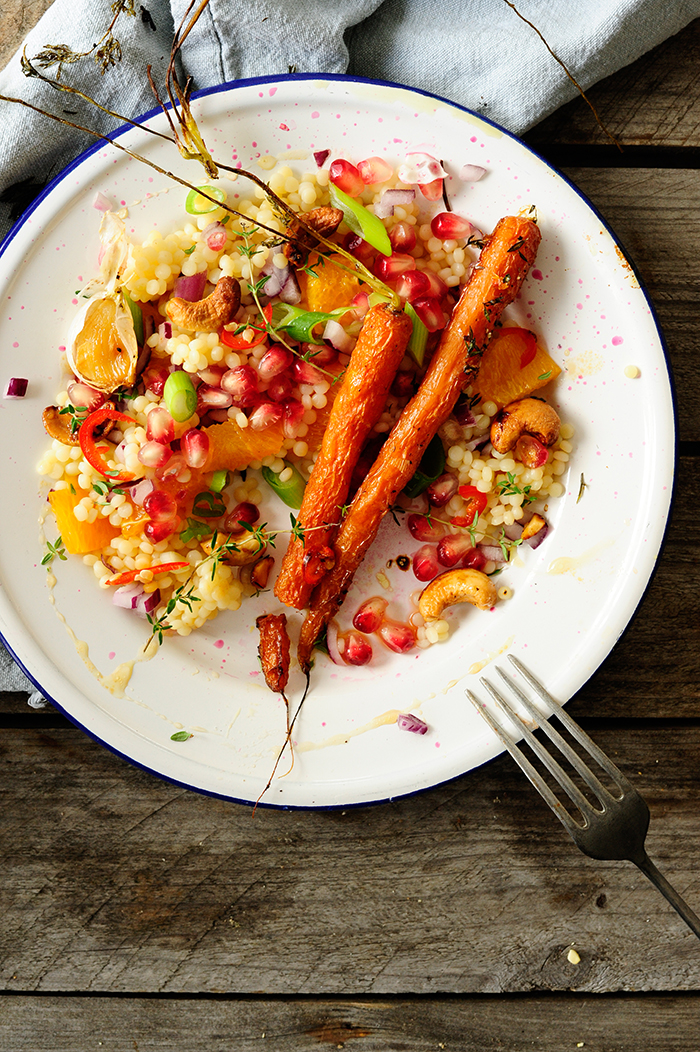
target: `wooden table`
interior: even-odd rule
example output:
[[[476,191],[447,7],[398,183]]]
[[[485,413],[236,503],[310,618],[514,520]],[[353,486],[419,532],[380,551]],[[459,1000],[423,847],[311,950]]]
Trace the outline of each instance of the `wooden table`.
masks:
[[[700,945],[643,876],[628,863],[595,863],[580,855],[507,756],[437,789],[381,806],[324,813],[259,811],[207,798],[158,781],[101,749],[53,710],[30,711],[23,694],[0,694],[3,869],[0,884],[0,1047],[4,1050],[253,1050],[351,1049],[355,1052],[443,1049],[462,1052],[584,1049],[588,1052],[698,1052]],[[616,231],[642,273],[664,328],[677,389],[680,444],[675,504],[659,569],[632,624],[607,661],[569,706],[571,711],[635,781],[652,808],[649,852],[694,907],[700,911],[700,642],[699,520],[700,372],[697,361],[700,296],[700,88],[700,19],[675,38],[589,92],[604,123],[625,146],[623,153],[608,143],[582,99],[573,102],[535,128],[526,138],[580,186]]]

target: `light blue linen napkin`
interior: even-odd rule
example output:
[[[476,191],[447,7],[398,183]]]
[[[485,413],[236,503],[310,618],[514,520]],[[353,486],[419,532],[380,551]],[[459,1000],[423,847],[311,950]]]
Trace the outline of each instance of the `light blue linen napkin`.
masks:
[[[212,0],[181,51],[182,72],[200,89],[243,78],[297,72],[343,73],[401,83],[437,94],[476,111],[517,134],[523,132],[576,95],[576,88],[531,26],[522,20],[505,0],[229,0]],[[700,14],[700,0],[577,0],[576,4],[549,0],[517,0],[517,10],[543,33],[550,47],[584,89],[671,37]],[[114,31],[123,49],[123,60],[102,75],[90,57],[64,69],[63,80],[83,90],[113,110],[133,117],[155,106],[144,72],[150,62],[156,83],[162,84],[174,27],[180,23],[189,0],[146,0],[134,17],[120,16]],[[14,104],[0,102],[0,194],[25,182],[44,183],[94,140]],[[76,51],[86,51],[104,32],[110,17],[107,6],[91,0],[56,0],[25,41],[28,57],[36,56],[47,44],[67,44]],[[25,99],[54,112],[72,111],[67,119],[106,133],[117,124],[76,96],[68,96],[21,73],[19,52],[0,75],[0,94]],[[32,689],[26,679],[0,645],[0,690]],[[9,228],[10,205],[0,205],[0,238]]]

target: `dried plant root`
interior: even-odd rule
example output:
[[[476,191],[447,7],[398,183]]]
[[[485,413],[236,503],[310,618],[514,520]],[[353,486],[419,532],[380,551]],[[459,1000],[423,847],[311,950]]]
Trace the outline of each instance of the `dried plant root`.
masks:
[[[479,360],[493,333],[493,327],[504,308],[515,298],[534,259],[541,236],[535,221],[527,216],[509,216],[500,220],[482,252],[477,266],[463,292],[417,393],[403,411],[370,472],[360,487],[338,533],[335,543],[336,564],[313,593],[309,612],[302,626],[297,657],[303,671],[308,671],[313,647],[320,634],[343,602],[357,569],[374,539],[384,516],[405,484],[413,475],[428,444],[452,410],[467,375],[477,372]]]

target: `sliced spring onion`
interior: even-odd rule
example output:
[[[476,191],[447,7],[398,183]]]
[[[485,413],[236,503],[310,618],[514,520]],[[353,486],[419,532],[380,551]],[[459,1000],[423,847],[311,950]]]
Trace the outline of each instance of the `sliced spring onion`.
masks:
[[[135,337],[138,344],[142,346],[144,342],[144,334],[143,315],[141,307],[135,302],[123,287],[121,291],[125,302],[131,314],[134,328]]]
[[[420,462],[418,469],[403,489],[404,494],[410,498],[414,498],[424,491],[431,483],[435,481],[443,474],[445,466],[445,451],[439,436],[435,435],[427,447]]]
[[[349,308],[339,308],[331,312],[312,312],[286,303],[277,303],[272,306],[271,324],[275,330],[282,330],[286,332],[296,341],[309,343],[324,344],[323,335],[314,333],[314,329],[320,325],[324,326],[328,321],[348,313]]]
[[[227,195],[225,191],[221,188],[208,185],[200,185],[196,190],[192,190],[188,193],[185,204],[185,208],[188,213],[194,215],[203,215],[214,211],[219,206],[202,195],[202,191],[220,203],[225,203]]]
[[[420,319],[409,302],[405,304],[405,312],[410,318],[413,324],[413,330],[407,346],[407,349],[419,366],[423,364],[428,335],[428,329]]]
[[[225,469],[219,469],[213,473],[209,482],[209,488],[215,493],[220,493],[225,489],[229,482],[230,478],[229,472]]]
[[[293,475],[285,482],[281,481],[279,476],[268,467],[263,467],[261,471],[263,477],[266,482],[282,501],[292,508],[297,509],[301,507],[306,483],[299,471],[292,465],[287,465],[285,469],[291,469]]]
[[[194,414],[197,404],[197,395],[192,381],[188,373],[182,370],[177,370],[169,375],[164,385],[163,394],[167,409],[176,422],[183,422],[187,420]]]
[[[332,183],[329,183],[329,189],[331,205],[343,211],[345,222],[352,232],[360,236],[367,242],[384,255],[388,256],[392,255],[392,248],[388,233],[382,221],[376,216],[371,213],[358,201],[350,197]]]

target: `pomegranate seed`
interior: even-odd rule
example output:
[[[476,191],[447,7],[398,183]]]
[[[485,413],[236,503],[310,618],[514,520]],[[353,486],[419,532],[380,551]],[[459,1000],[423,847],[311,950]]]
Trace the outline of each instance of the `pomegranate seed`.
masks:
[[[401,221],[394,226],[389,235],[390,242],[395,252],[409,252],[415,248],[416,242],[416,234],[414,226],[404,221]]]
[[[265,393],[267,397],[274,402],[284,403],[291,399],[294,386],[292,379],[285,375],[281,375],[275,377],[271,380]]]
[[[422,272],[428,281],[428,290],[426,294],[441,301],[448,292],[448,287],[442,279],[432,270],[426,270]]]
[[[549,449],[531,435],[523,435],[519,440],[515,448],[515,456],[529,468],[536,468],[541,467],[546,464],[549,458]]]
[[[319,366],[329,364],[337,359],[337,351],[331,345],[319,345],[308,343],[304,343],[300,345],[300,350],[302,354],[311,356],[311,361]],[[367,294],[358,294],[358,296],[363,295]]]
[[[227,233],[224,227],[213,231],[207,236],[206,241],[207,246],[211,251],[218,252],[224,248],[227,238]]]
[[[349,631],[345,637],[345,648],[342,654],[343,661],[351,665],[358,666],[362,666],[369,663],[373,655],[371,642],[357,632]]]
[[[366,264],[370,263],[374,256],[375,251],[372,246],[358,235],[353,233],[348,233],[344,239],[343,243],[343,247],[354,255],[357,259]]]
[[[471,549],[464,558],[463,565],[477,570],[483,570],[486,564],[487,560],[486,556],[480,548],[476,547]]]
[[[419,318],[430,332],[434,332],[444,328],[448,320],[443,311],[439,301],[431,295],[413,300],[412,305]]]
[[[181,437],[181,449],[185,460],[189,467],[194,468],[201,469],[208,459],[210,443],[208,435],[203,431],[193,428],[189,428]]]
[[[270,402],[263,402],[254,410],[249,417],[249,425],[253,431],[261,431],[282,421],[284,414],[284,407],[278,403]]]
[[[396,280],[407,271],[415,270],[416,266],[415,258],[405,253],[395,253],[388,257],[381,254],[377,255],[373,271],[377,277],[384,281]]]
[[[431,231],[433,236],[441,240],[468,238],[472,231],[472,224],[467,220],[453,212],[440,212],[431,220]]]
[[[232,395],[218,387],[211,387],[205,384],[201,384],[197,390],[197,411],[199,415],[212,409],[227,409],[232,406],[233,402]]]
[[[211,365],[206,368],[198,372],[198,376],[204,384],[214,387],[220,387],[222,377],[226,371],[226,366],[221,366]]]
[[[180,520],[178,516],[164,521],[150,521],[145,524],[144,528],[144,532],[147,538],[153,542],[157,543],[168,538],[179,528]]]
[[[352,197],[356,197],[360,195],[364,189],[365,184],[357,167],[343,159],[336,159],[330,164],[329,175],[330,181],[345,193]]]
[[[355,628],[362,632],[370,634],[376,632],[383,621],[386,608],[388,604],[386,599],[376,596],[364,601],[357,611],[353,619],[353,624]]]
[[[442,197],[443,191],[443,184],[444,180],[440,177],[428,183],[419,184],[419,189],[426,199],[431,200],[438,200]]]
[[[163,490],[154,490],[144,498],[143,505],[144,510],[153,522],[167,522],[175,517],[177,512],[177,504],[174,498],[168,493]]]
[[[360,292],[353,298],[352,305],[353,312],[358,319],[364,318],[369,309],[369,295],[364,292]]]
[[[157,407],[150,410],[147,417],[146,434],[148,439],[157,442],[165,444],[172,442],[175,436],[174,422],[170,413],[164,408]]]
[[[396,653],[406,653],[415,647],[416,639],[415,631],[411,625],[395,622],[389,619],[385,619],[379,629],[378,634],[383,643],[391,650]]]
[[[92,412],[101,406],[106,400],[106,395],[84,383],[74,380],[67,385],[67,391],[71,404],[75,407],[83,407]]]
[[[233,404],[239,407],[249,407],[255,405],[259,399],[259,393],[257,375],[249,365],[243,365],[226,371],[221,379],[221,388],[232,396]]]
[[[164,466],[156,469],[156,477],[161,481],[165,481],[166,479],[175,480],[183,484],[189,482],[191,478],[191,472],[181,453],[175,453]]]
[[[444,537],[439,543],[437,547],[437,558],[441,565],[445,567],[451,567],[456,565],[459,561],[467,556],[470,551],[474,551],[471,538],[468,534],[450,534]]]
[[[391,386],[391,393],[400,398],[410,396],[414,393],[415,387],[415,373],[406,371],[398,371],[395,376]]]
[[[243,533],[245,528],[240,525],[241,522],[245,522],[252,526],[258,521],[260,514],[258,506],[251,502],[240,502],[227,514],[224,520],[224,528],[233,533]]]
[[[413,565],[413,572],[416,578],[421,581],[431,581],[440,571],[437,554],[435,547],[429,544],[425,544],[414,553],[412,565]]]
[[[430,504],[436,507],[443,507],[448,504],[457,491],[458,485],[458,479],[453,475],[449,473],[445,473],[429,485],[426,491],[426,495]]]
[[[145,370],[143,378],[146,390],[158,397],[162,397],[165,383],[171,371],[166,366],[159,368],[150,368]]]
[[[294,358],[293,371],[294,377],[299,384],[310,385],[315,385],[323,382],[323,374],[309,362],[299,358]]]
[[[303,569],[303,576],[305,581],[310,584],[315,585],[332,569],[335,564],[335,556],[333,551],[329,546],[324,546],[318,549],[305,550],[302,563]]]
[[[445,530],[444,526],[440,523],[431,522],[426,516],[412,514],[407,517],[407,526],[412,536],[417,540],[425,542],[434,542],[439,540],[444,536]]]
[[[426,297],[429,293],[430,289],[430,283],[425,271],[415,270],[409,270],[400,275],[395,284],[396,291],[401,298],[412,303],[414,300]]]
[[[305,410],[301,402],[295,401],[289,401],[284,403],[283,424],[283,432],[286,439],[296,438],[298,431],[302,424]]]
[[[472,426],[477,422],[472,409],[470,396],[461,395],[458,400],[453,411],[453,415],[455,419],[461,426],[465,427]]]
[[[393,176],[393,169],[383,158],[374,156],[364,160],[358,163],[357,169],[365,185],[373,185],[385,182]]]
[[[173,452],[169,446],[156,441],[147,441],[139,450],[137,456],[139,462],[148,467],[157,468],[165,466],[172,456]]]
[[[269,380],[288,369],[293,363],[294,357],[291,351],[281,347],[273,347],[261,358],[258,364],[258,374],[262,380]]]

